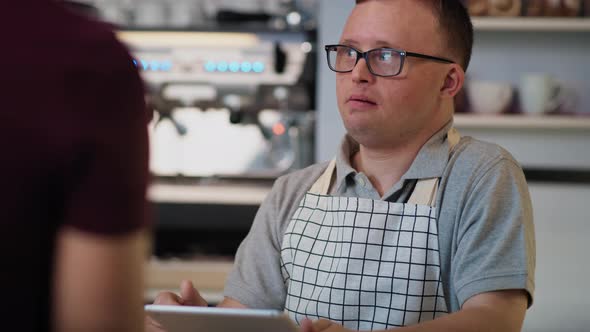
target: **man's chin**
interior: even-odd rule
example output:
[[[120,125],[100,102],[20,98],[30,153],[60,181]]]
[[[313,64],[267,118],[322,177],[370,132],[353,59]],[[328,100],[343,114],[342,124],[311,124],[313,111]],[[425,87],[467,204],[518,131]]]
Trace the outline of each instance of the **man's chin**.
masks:
[[[353,125],[345,125],[346,130],[347,134],[357,142],[363,145],[370,144],[375,141],[380,139],[379,138],[376,131],[370,127],[366,125],[362,125],[358,124]]]

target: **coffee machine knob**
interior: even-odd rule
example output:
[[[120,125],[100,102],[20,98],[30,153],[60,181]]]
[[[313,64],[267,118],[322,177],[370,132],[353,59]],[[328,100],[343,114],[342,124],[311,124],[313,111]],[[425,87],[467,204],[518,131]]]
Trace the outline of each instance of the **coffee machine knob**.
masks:
[[[230,123],[235,124],[241,123],[242,121],[243,116],[243,112],[240,111],[230,110],[229,114],[230,116]]]
[[[225,106],[229,109],[230,119],[230,123],[235,124],[240,123],[243,117],[243,113],[241,109],[242,107],[242,101],[240,96],[235,94],[229,94],[223,98],[223,102]]]

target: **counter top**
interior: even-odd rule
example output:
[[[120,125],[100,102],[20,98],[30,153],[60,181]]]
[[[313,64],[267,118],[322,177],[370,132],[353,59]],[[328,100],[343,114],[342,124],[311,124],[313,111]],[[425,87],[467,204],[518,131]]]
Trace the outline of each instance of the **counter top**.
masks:
[[[259,205],[270,191],[272,185],[260,184],[233,184],[229,183],[219,184],[172,184],[156,182],[149,186],[148,197],[152,202],[163,203],[191,203],[214,204],[251,205]]]

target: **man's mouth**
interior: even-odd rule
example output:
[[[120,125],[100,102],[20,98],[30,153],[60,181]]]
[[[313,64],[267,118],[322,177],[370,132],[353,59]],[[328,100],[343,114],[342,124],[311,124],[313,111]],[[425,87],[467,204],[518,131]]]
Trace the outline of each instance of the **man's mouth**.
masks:
[[[370,98],[366,96],[362,95],[351,95],[348,101],[351,102],[355,103],[359,103],[369,105],[377,105],[377,103]]]

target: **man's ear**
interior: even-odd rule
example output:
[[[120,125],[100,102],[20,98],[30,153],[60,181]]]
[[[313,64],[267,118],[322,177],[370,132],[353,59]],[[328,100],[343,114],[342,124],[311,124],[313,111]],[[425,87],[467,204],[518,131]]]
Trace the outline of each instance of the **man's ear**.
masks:
[[[443,83],[440,91],[443,98],[453,98],[460,91],[463,86],[465,79],[465,73],[461,67],[457,64],[451,64]]]

